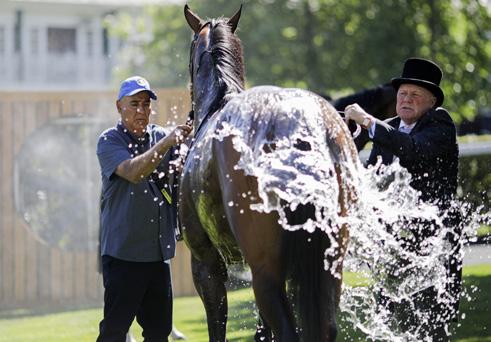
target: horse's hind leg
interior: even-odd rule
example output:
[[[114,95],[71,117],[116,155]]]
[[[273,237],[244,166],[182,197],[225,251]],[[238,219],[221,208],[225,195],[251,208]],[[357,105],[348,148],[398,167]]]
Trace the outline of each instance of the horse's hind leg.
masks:
[[[320,335],[323,341],[335,342],[337,334],[336,314],[338,291],[338,287],[340,284],[341,280],[334,277],[335,276],[328,270],[321,273],[321,283],[319,296],[322,300],[320,315]]]
[[[337,333],[336,314],[336,309],[339,305],[342,281],[343,261],[345,252],[347,248],[348,238],[348,226],[345,224],[339,227],[339,232],[337,236],[337,241],[338,248],[334,255],[329,256],[329,265],[333,266],[334,261],[336,263],[334,270],[331,269],[322,273],[320,291],[320,298],[325,298],[322,302],[321,315],[321,336],[325,337],[326,341],[335,341]],[[347,209],[348,201],[354,201],[354,194],[346,190],[342,185],[341,171],[339,165],[336,165],[336,175],[339,186],[339,192],[340,216],[346,217],[348,213]],[[333,271],[337,274],[330,273]]]
[[[192,255],[192,272],[194,284],[201,298],[205,308],[208,326],[209,340],[215,342],[224,342],[226,334],[227,313],[228,307],[225,283],[227,279],[227,273],[225,265],[222,258],[212,246],[206,260],[199,260]]]
[[[260,213],[251,209],[251,202],[256,202],[259,197],[257,190],[257,182],[254,177],[246,176],[243,171],[235,168],[240,155],[234,148],[230,137],[226,137],[222,142],[214,141],[214,152],[217,158],[217,165],[222,166],[216,170],[219,177],[225,211],[226,216],[238,244],[251,270],[253,287],[257,305],[262,316],[273,330],[277,340],[283,342],[298,342],[298,336],[295,330],[294,320],[286,294],[285,276],[283,268],[281,237],[283,230],[278,224],[278,215]],[[227,204],[234,203],[233,207]]]
[[[299,340],[298,335],[295,330],[294,320],[287,297],[285,286],[285,280],[282,274],[265,263],[260,267],[255,270],[251,268],[253,279],[253,287],[257,305],[262,316],[274,332],[275,337],[278,341],[295,342]],[[277,265],[281,265],[280,260]]]
[[[254,341],[257,342],[270,342],[274,341],[273,338],[272,331],[271,329],[259,312],[259,316],[258,319],[256,323],[256,332],[254,336]]]
[[[283,342],[298,342],[298,335],[295,329],[294,317],[287,297],[285,280],[284,263],[282,256],[282,243],[281,239],[283,230],[278,224],[278,216],[273,214],[253,213],[250,208],[244,207],[243,214],[236,215],[236,211],[227,211],[234,227],[242,227],[236,231],[236,238],[250,267],[252,275],[252,283],[257,305],[262,318],[274,333],[275,340]],[[237,223],[241,219],[242,225]]]

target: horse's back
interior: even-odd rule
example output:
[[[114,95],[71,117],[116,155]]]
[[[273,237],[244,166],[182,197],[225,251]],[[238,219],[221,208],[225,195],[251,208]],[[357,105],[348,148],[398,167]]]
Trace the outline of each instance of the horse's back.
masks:
[[[357,157],[356,151],[353,147],[351,135],[341,117],[330,103],[320,96],[312,92],[296,88],[283,88],[272,86],[257,86],[234,96],[227,104],[220,114],[222,118],[221,121],[227,122],[237,129],[250,132],[247,140],[249,145],[257,148],[267,140],[276,140],[287,139],[294,142],[296,138],[311,137],[310,142],[315,144],[325,142],[329,144],[329,148],[334,150],[333,157],[345,156],[347,158],[351,158],[350,162],[354,162]],[[340,147],[344,148],[341,152]]]
[[[311,92],[299,89],[262,86],[255,87],[236,95],[230,99],[217,118],[215,129],[214,153],[222,148],[237,152],[235,169],[242,170],[244,174],[253,178],[257,183],[260,202],[252,205],[255,210],[264,212],[279,211],[282,219],[287,219],[281,213],[286,211],[282,208],[285,201],[295,208],[298,204],[315,202],[320,208],[325,207],[339,208],[337,201],[339,193],[338,184],[335,174],[346,175],[358,167],[359,161],[356,149],[347,127],[335,109],[323,98]],[[312,231],[315,226],[303,226],[302,228]],[[231,136],[234,139],[223,139]]]

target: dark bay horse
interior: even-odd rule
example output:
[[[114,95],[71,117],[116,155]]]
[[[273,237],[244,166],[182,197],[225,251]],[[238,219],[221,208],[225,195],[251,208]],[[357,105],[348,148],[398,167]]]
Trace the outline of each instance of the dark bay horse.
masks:
[[[191,11],[186,4],[184,11],[186,20],[194,33],[190,54],[191,95],[193,104],[195,136],[184,164],[181,178],[179,212],[184,240],[191,251],[193,282],[205,306],[210,341],[225,341],[228,310],[225,283],[227,279],[227,265],[246,262],[250,268],[256,303],[261,316],[273,332],[277,341],[334,341],[336,337],[335,312],[339,301],[343,258],[348,240],[348,229],[344,220],[356,199],[354,174],[360,165],[355,145],[345,124],[332,105],[319,96],[304,90],[263,86],[244,90],[244,67],[241,43],[235,32],[240,16],[240,10],[230,19],[221,18],[204,21]]]

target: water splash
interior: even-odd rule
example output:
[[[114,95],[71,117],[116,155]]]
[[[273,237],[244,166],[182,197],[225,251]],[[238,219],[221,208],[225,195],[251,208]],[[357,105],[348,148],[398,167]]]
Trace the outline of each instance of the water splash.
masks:
[[[341,304],[341,308],[347,315],[347,320],[372,340],[385,341],[432,340],[426,333],[428,326],[443,325],[448,332],[447,315],[451,313],[457,299],[449,290],[453,280],[447,276],[447,266],[449,262],[460,263],[463,259],[463,236],[476,233],[478,215],[466,215],[465,207],[455,200],[443,211],[432,205],[419,201],[417,192],[409,186],[412,176],[396,162],[388,167],[376,167],[365,170],[361,176],[361,191],[365,194],[350,220],[350,243],[344,270],[354,272],[370,280],[369,286],[354,288],[345,285]],[[444,315],[429,316],[427,311],[419,311],[415,308],[417,297],[431,291],[431,300],[444,309]],[[405,328],[401,317],[408,318],[408,311],[413,323],[411,329]],[[457,224],[454,218],[465,215],[471,219]],[[395,307],[390,310],[381,303],[385,302],[394,303]],[[448,257],[452,253],[455,257],[452,262]],[[396,312],[402,308],[406,313]]]
[[[415,296],[433,287],[437,304],[450,310],[455,305],[455,297],[448,292],[451,279],[447,276],[448,255],[454,253],[457,264],[463,260],[463,236],[474,236],[480,219],[476,213],[470,215],[465,204],[454,201],[445,210],[419,200],[419,193],[410,187],[411,175],[396,162],[387,167],[380,165],[365,169],[358,159],[350,159],[350,143],[334,144],[340,129],[345,129],[339,118],[326,121],[320,111],[326,110],[315,96],[305,96],[305,91],[289,90],[281,95],[269,88],[254,88],[231,99],[221,116],[214,117],[215,133],[210,139],[222,140],[231,135],[234,148],[241,154],[236,167],[257,178],[260,202],[251,206],[254,211],[265,212],[277,211],[284,229],[291,230],[304,229],[310,232],[319,229],[327,233],[333,243],[326,252],[326,268],[334,273],[336,267],[327,263],[329,255],[334,255],[337,246],[334,238],[342,224],[349,224],[350,242],[344,265],[345,271],[355,272],[368,280],[368,286],[352,287],[345,285],[340,305],[347,321],[365,334],[367,339],[382,341],[430,340],[424,329],[440,320],[446,322],[446,317],[428,317],[427,312],[414,310]],[[344,189],[354,189],[356,199],[348,211],[348,216],[341,216],[338,200],[340,190],[336,180],[336,168],[340,169],[344,179]],[[315,203],[315,216],[302,224],[290,225],[286,218],[286,209],[294,210],[299,204]],[[406,306],[415,321],[414,329],[403,328],[397,313],[380,304],[384,301]],[[455,217],[465,217],[461,224],[456,224]],[[263,96],[270,90],[270,97]]]
[[[340,222],[339,213],[340,209],[338,201],[339,187],[336,181],[336,164],[341,166],[343,174],[352,175],[355,169],[360,167],[358,160],[348,160],[350,146],[345,146],[344,150],[333,152],[333,147],[338,148],[333,141],[337,138],[339,131],[345,128],[337,113],[331,110],[331,121],[327,120],[321,112],[327,110],[325,102],[312,94],[296,89],[288,89],[279,94],[276,87],[257,87],[232,99],[224,111],[225,115],[217,119],[219,123],[213,138],[220,140],[232,135],[234,148],[242,155],[235,167],[257,178],[258,190],[261,202],[250,207],[260,212],[278,211],[282,226],[289,230],[305,229],[310,232],[320,229],[330,234],[336,234],[337,224],[328,224],[329,219],[336,218],[336,222]],[[296,225],[290,225],[287,220],[287,209],[293,211],[301,204],[315,203],[315,218]],[[356,177],[347,177],[347,187],[353,187],[356,182]],[[288,202],[288,208],[283,204]],[[269,96],[263,96],[269,92]]]

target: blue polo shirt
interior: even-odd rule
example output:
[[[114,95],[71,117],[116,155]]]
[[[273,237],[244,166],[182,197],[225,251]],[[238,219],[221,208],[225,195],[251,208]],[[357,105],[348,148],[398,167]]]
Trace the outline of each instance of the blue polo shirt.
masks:
[[[137,184],[132,183],[118,176],[115,172],[118,165],[122,162],[145,152],[166,135],[165,128],[151,124],[147,126],[147,131],[142,138],[133,137],[120,121],[115,127],[106,130],[100,135],[97,146],[97,154],[101,169],[102,183],[101,214],[101,255],[107,255],[123,260],[139,262],[151,262],[171,259],[175,254],[175,216],[171,207],[163,196],[154,180],[156,175],[160,177],[165,176],[167,172],[172,148],[166,154],[154,173]]]

